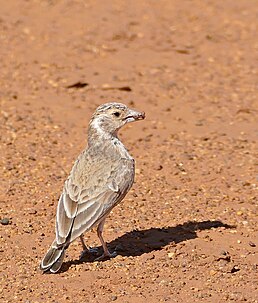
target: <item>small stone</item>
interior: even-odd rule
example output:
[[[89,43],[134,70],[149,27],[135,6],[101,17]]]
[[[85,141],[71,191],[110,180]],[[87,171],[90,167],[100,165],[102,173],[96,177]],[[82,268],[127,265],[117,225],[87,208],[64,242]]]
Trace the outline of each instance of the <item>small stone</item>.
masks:
[[[235,265],[235,267],[234,265],[230,272],[233,273],[235,273],[241,270],[240,269],[239,267]]]
[[[27,212],[30,214],[37,214],[37,210],[33,209],[32,209]]]
[[[176,254],[174,252],[170,252],[169,254],[168,252],[168,256],[171,260],[174,256]]]
[[[110,88],[110,84],[105,83],[105,84],[102,85],[103,90],[104,89],[106,89]]]
[[[0,220],[0,222],[2,225],[6,225],[10,224],[10,219],[8,218],[4,218]]]
[[[156,170],[162,170],[163,168],[163,166],[161,165],[157,165],[156,168]]]
[[[251,241],[250,240],[249,245],[252,247],[256,247],[256,244]]]
[[[29,160],[36,161],[36,158],[34,156],[30,155],[28,158]]]
[[[117,296],[112,296],[111,299],[111,301],[113,301],[117,300]]]

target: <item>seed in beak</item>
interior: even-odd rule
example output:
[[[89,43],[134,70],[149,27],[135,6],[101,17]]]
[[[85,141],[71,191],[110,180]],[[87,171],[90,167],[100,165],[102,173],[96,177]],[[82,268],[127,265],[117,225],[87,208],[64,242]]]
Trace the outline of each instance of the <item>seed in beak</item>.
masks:
[[[141,118],[139,119],[145,119],[145,112],[141,112],[139,117]]]

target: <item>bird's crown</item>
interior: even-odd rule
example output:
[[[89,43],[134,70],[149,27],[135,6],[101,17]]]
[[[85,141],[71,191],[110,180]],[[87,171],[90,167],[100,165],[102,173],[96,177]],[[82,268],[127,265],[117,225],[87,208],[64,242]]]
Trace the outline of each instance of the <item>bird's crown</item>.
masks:
[[[101,113],[109,110],[112,109],[126,110],[127,108],[127,106],[121,103],[113,102],[108,102],[110,103],[106,103],[99,106],[96,110],[96,112]]]

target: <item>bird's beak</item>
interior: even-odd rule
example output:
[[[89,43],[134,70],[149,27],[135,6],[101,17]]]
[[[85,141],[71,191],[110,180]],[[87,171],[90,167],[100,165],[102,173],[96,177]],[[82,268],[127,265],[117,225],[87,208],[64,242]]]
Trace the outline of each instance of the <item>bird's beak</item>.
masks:
[[[145,114],[144,112],[140,112],[133,110],[130,109],[127,115],[124,119],[125,120],[127,121],[125,122],[131,122],[139,120],[143,120],[145,118]]]

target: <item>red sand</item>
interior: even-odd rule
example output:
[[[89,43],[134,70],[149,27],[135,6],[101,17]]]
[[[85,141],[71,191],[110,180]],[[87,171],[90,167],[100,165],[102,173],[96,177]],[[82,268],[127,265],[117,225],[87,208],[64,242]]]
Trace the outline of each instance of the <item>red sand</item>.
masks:
[[[2,1],[0,23],[0,87],[0,142],[0,185],[1,219],[9,218],[9,225],[0,224],[1,242],[1,263],[0,302],[128,302],[133,303],[180,302],[258,302],[258,260],[257,256],[258,238],[257,189],[255,168],[257,141],[257,2],[240,0],[214,1],[120,1]],[[61,274],[44,276],[39,270],[39,263],[53,239],[56,207],[63,184],[76,157],[85,146],[88,120],[96,106],[107,101],[123,102],[146,113],[146,120],[122,129],[120,136],[136,160],[137,167],[136,182],[123,203],[115,208],[106,223],[104,235],[111,249],[117,249],[119,256],[106,262],[78,261],[81,249],[79,241],[70,246]],[[87,243],[92,246],[100,246],[95,232],[86,233]],[[68,88],[78,82],[87,84],[82,87]]]

